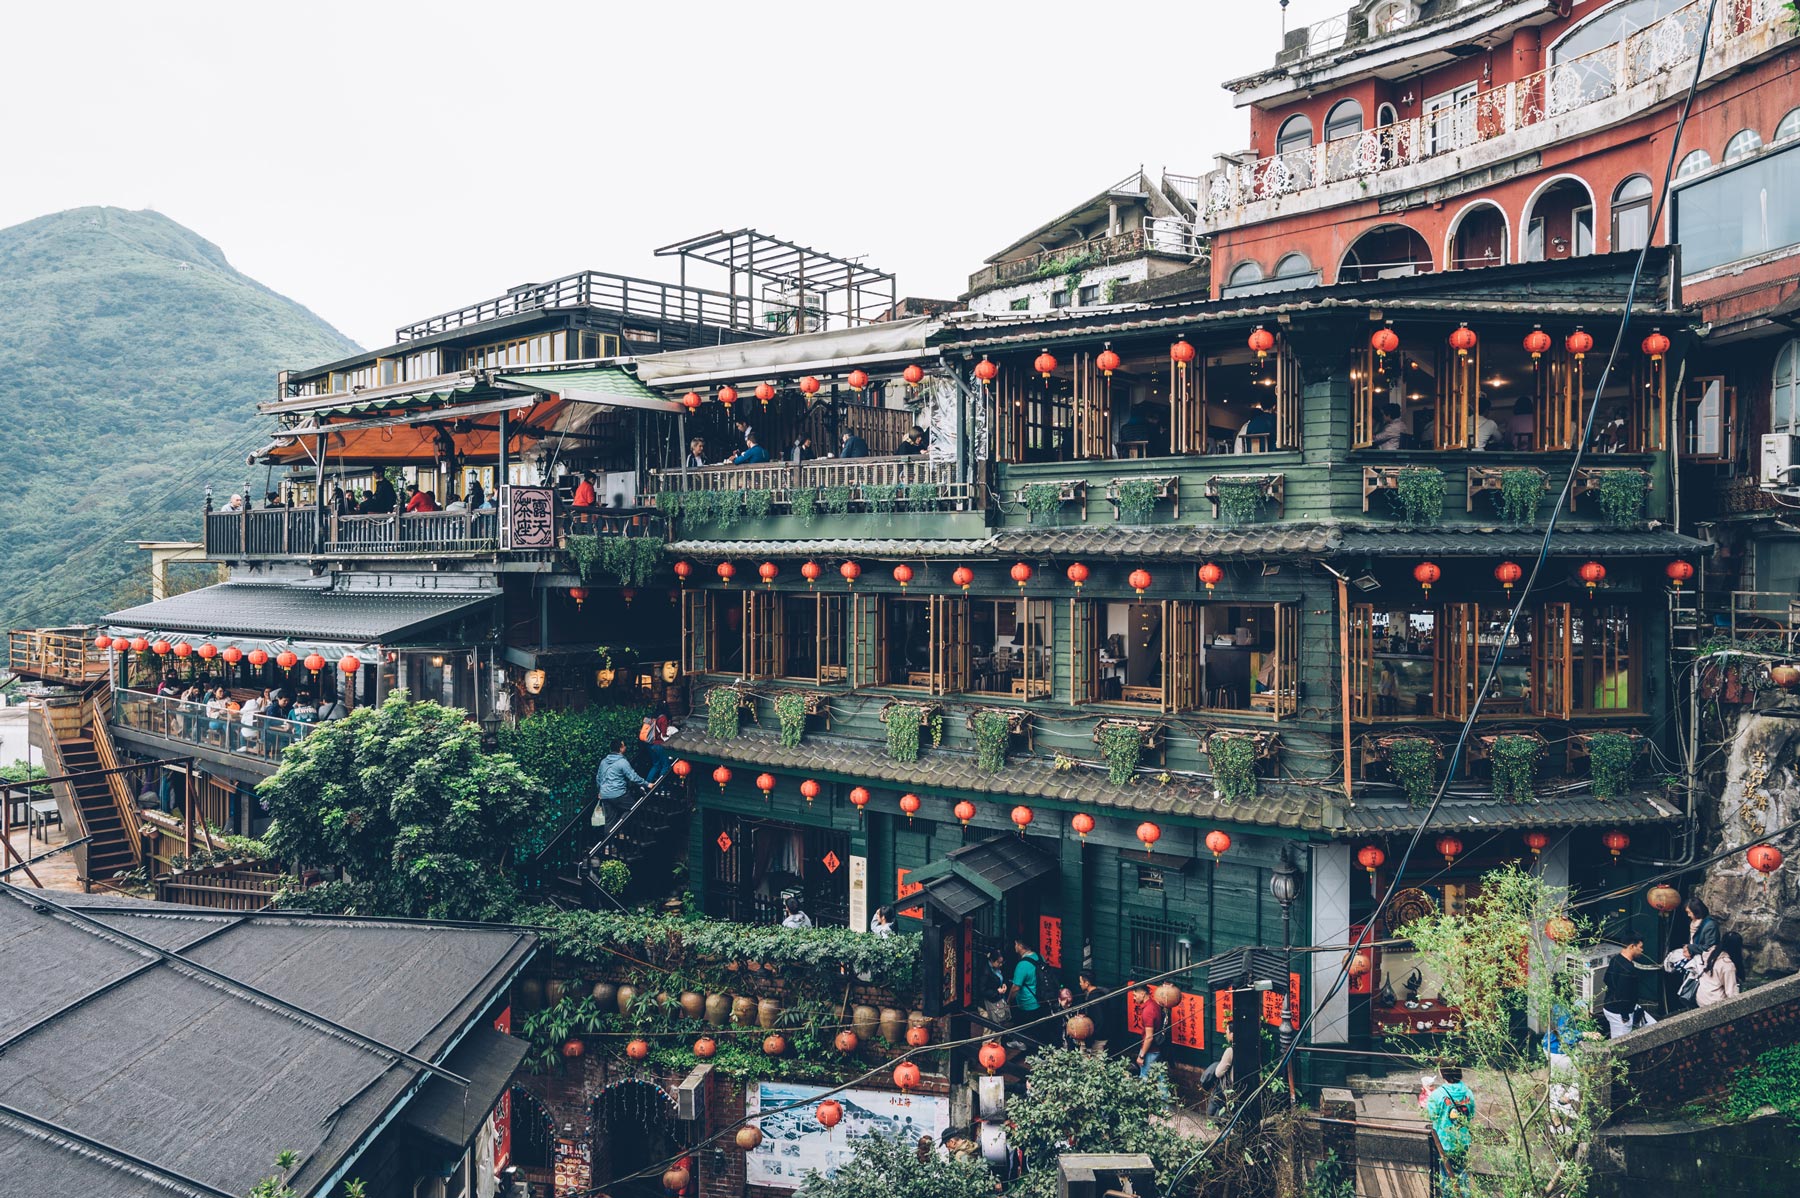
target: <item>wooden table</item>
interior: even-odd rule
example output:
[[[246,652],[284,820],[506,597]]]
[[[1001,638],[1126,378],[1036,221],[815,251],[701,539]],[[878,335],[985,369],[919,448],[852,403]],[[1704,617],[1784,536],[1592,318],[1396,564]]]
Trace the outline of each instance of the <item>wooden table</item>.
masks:
[[[52,816],[58,827],[62,826],[61,814],[55,799],[39,799],[30,801],[27,808],[28,843],[33,833],[45,844],[49,843],[47,829]]]

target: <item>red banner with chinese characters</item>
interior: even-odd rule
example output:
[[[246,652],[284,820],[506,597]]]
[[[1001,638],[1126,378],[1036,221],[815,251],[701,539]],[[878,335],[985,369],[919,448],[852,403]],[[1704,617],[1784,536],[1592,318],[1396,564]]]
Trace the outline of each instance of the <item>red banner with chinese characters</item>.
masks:
[[[1229,1027],[1233,1013],[1233,992],[1228,989],[1214,991],[1214,1022],[1215,1032],[1222,1035]]]
[[[923,884],[915,883],[909,885],[906,880],[911,870],[901,868],[896,870],[896,895],[898,899],[903,900],[923,890]],[[923,905],[899,910],[899,915],[906,917],[923,920],[925,916]]]
[[[492,1122],[494,1145],[494,1170],[497,1175],[509,1165],[511,1149],[511,1096],[509,1087],[503,1091],[492,1113]],[[512,1027],[512,1014],[510,1006],[501,1011],[494,1021],[494,1029],[504,1034],[510,1034]]]
[[[1045,963],[1052,968],[1061,969],[1063,964],[1062,957],[1062,922],[1060,917],[1040,916],[1039,923],[1039,952]]]
[[[1203,994],[1184,992],[1182,998],[1171,1010],[1171,1040],[1175,1044],[1194,1049],[1202,1049],[1205,1045],[1205,1004]]]
[[[1282,994],[1278,991],[1270,990],[1262,992],[1262,1018],[1265,1023],[1279,1027],[1281,1022]],[[1300,993],[1301,982],[1299,973],[1290,973],[1288,993],[1296,1027],[1301,1020]]]
[[[1126,1026],[1129,1033],[1134,1036],[1142,1035],[1143,1025],[1140,1015],[1141,1009],[1141,995],[1134,996],[1133,991],[1134,983],[1128,983],[1125,993],[1126,1015]]]

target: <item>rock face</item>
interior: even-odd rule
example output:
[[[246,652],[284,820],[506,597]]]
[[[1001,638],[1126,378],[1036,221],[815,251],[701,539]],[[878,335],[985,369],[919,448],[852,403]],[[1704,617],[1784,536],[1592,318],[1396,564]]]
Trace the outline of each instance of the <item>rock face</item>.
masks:
[[[1761,710],[1737,714],[1726,756],[1722,785],[1700,796],[1707,846],[1746,845],[1800,819],[1800,700],[1783,695]],[[1741,852],[1710,865],[1698,892],[1726,927],[1738,931],[1744,938],[1749,972],[1760,975],[1792,973],[1800,968],[1800,849],[1792,832],[1777,843],[1788,860],[1768,878],[1751,869]]]

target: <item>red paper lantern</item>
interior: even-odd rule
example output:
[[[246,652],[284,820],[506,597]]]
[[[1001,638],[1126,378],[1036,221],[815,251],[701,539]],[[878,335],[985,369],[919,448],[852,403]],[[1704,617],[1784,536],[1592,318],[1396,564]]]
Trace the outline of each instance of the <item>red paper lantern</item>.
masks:
[[[800,785],[799,790],[805,800],[808,804],[812,803],[821,792],[821,786],[816,780],[806,779]]]
[[[862,811],[870,801],[871,795],[867,789],[860,786],[852,789],[848,796],[849,801],[858,809],[860,818]]]
[[[776,785],[776,780],[773,775],[765,772],[758,775],[754,783],[766,796],[770,795]]]
[[[924,377],[924,370],[916,364],[910,364],[902,371],[902,378],[907,385],[916,387],[921,383]]]
[[[179,642],[172,645],[171,650],[174,656],[181,659],[185,659],[193,654],[193,647],[189,644],[185,642]]]
[[[562,1056],[568,1059],[578,1059],[584,1054],[585,1047],[582,1041],[578,1039],[572,1038],[563,1043],[560,1050]]]
[[[800,572],[807,581],[810,588],[822,574],[822,568],[815,562],[809,560],[802,565]]]
[[[1646,896],[1648,904],[1662,916],[1666,917],[1679,907],[1682,902],[1680,892],[1673,887],[1666,884],[1659,884],[1650,888]]]
[[[1083,563],[1075,562],[1066,569],[1066,576],[1078,591],[1089,576],[1089,570]]]
[[[1552,348],[1553,339],[1538,326],[1534,326],[1534,330],[1524,338],[1523,346],[1530,352],[1533,359],[1538,359]]]
[[[251,650],[247,658],[250,664],[254,667],[260,668],[269,661],[269,654],[265,651],[259,648]]]
[[[1208,833],[1204,840],[1205,846],[1213,853],[1216,862],[1221,858],[1223,853],[1230,849],[1232,842],[1231,837],[1226,833],[1220,830],[1213,830]]]
[[[634,1060],[643,1060],[647,1058],[651,1047],[645,1039],[635,1038],[627,1043],[627,1056]]]
[[[1010,576],[1015,581],[1022,591],[1032,576],[1033,570],[1027,563],[1019,562],[1013,565],[1010,570]]]
[[[766,586],[771,586],[773,581],[779,575],[779,569],[773,562],[764,562],[758,567],[759,575]]]
[[[840,1053],[847,1054],[855,1052],[859,1044],[859,1038],[854,1031],[846,1029],[838,1033],[834,1040],[834,1045]]]
[[[906,1034],[906,1040],[908,1045],[915,1048],[927,1046],[930,1042],[930,1028],[923,1024],[910,1027]]]
[[[731,769],[723,765],[718,765],[712,773],[712,777],[722,792],[732,777]]]
[[[1121,364],[1121,357],[1109,348],[1105,348],[1095,359],[1095,365],[1106,377],[1110,377]]]
[[[140,636],[132,639],[129,643],[129,648],[135,652],[141,653],[147,650],[149,646],[149,641],[145,638]]]
[[[690,775],[692,768],[691,763],[684,759],[676,759],[671,766],[671,770],[677,777],[685,780]]]
[[[754,390],[755,395],[765,409],[776,394],[776,388],[769,383],[765,381],[757,384]]]
[[[199,656],[204,660],[209,662],[219,655],[219,650],[216,645],[208,643],[198,647],[196,651]]]
[[[716,565],[717,576],[729,585],[735,574],[735,565],[728,561],[722,561]]]
[[[1685,560],[1678,559],[1669,562],[1665,569],[1665,574],[1671,581],[1672,587],[1679,590],[1684,582],[1692,578],[1695,572],[1693,565]]]
[[[690,391],[682,397],[680,402],[690,411],[697,411],[703,403],[702,399],[695,391]]]
[[[243,652],[234,645],[226,647],[222,652],[221,656],[226,663],[233,665],[237,664],[243,657]]]
[[[1360,849],[1357,855],[1358,863],[1373,877],[1378,869],[1385,863],[1386,855],[1383,849],[1377,845],[1369,844]]]
[[[1351,959],[1346,968],[1348,974],[1352,977],[1361,977],[1367,975],[1372,970],[1372,964],[1369,953],[1365,951],[1358,951]]]
[[[1591,596],[1594,592],[1596,587],[1606,577],[1606,570],[1603,565],[1595,561],[1589,561],[1581,566],[1578,572],[1579,576],[1586,585]]]
[[[1199,567],[1198,576],[1208,591],[1213,590],[1218,582],[1222,580],[1223,574],[1222,568],[1214,563],[1208,562]]]
[[[1607,832],[1602,839],[1615,861],[1629,845],[1630,839],[1628,835],[1622,831],[1615,829]]]
[[[727,384],[718,389],[717,398],[719,403],[728,407],[734,405],[738,397],[738,393],[734,386]]]
[[[814,376],[808,375],[801,378],[798,383],[798,388],[802,394],[808,397],[816,395],[821,389],[820,380]]]
[[[818,1122],[828,1130],[834,1128],[841,1120],[843,1116],[843,1109],[840,1103],[835,1100],[828,1099],[819,1103],[815,1111],[815,1116]]]
[[[629,607],[633,602],[636,596],[636,589],[629,587],[620,588],[619,594],[624,604]]]
[[[913,569],[905,564],[901,564],[894,567],[893,574],[894,579],[898,582],[904,592],[914,575]]]
[[[1550,839],[1548,835],[1541,831],[1533,831],[1525,834],[1524,841],[1534,857],[1541,855],[1543,849],[1547,847]]]
[[[1071,826],[1078,834],[1084,840],[1086,835],[1094,829],[1096,820],[1090,815],[1084,812],[1075,814],[1071,821]]]
[[[1523,576],[1523,570],[1518,564],[1510,561],[1505,561],[1495,568],[1494,573],[1495,578],[1501,582],[1504,590],[1510,592],[1513,586]]]
[[[693,567],[691,563],[685,560],[678,560],[673,567],[673,571],[681,582],[685,584],[686,580],[690,577]]]
[[[715,1040],[709,1037],[702,1037],[695,1041],[693,1048],[694,1054],[697,1058],[704,1059],[711,1058],[716,1054],[717,1044]]]
[[[571,587],[568,592],[569,596],[576,604],[579,611],[589,594],[587,588],[577,587]]]
[[[1447,866],[1453,864],[1456,857],[1462,853],[1464,848],[1463,842],[1453,836],[1446,835],[1438,838],[1436,842],[1437,851],[1444,857]]]
[[[1047,383],[1052,373],[1058,368],[1058,361],[1053,355],[1046,351],[1040,353],[1034,360],[1033,367]]]
[[[1137,837],[1143,844],[1147,852],[1161,838],[1161,830],[1155,823],[1146,821],[1138,826],[1136,830]]]
[[[339,670],[347,676],[354,675],[361,667],[361,662],[355,655],[347,654],[338,662]]]
[[[977,813],[977,809],[973,803],[967,800],[962,800],[957,803],[954,809],[954,813],[963,826],[967,826]]]
[[[171,644],[165,640],[159,639],[150,646],[152,652],[158,656],[167,656],[171,651]]]
[[[1138,596],[1142,596],[1151,585],[1153,580],[1151,574],[1146,570],[1140,568],[1131,572],[1128,578],[1128,584],[1132,586]]]
[[[980,1063],[991,1075],[1006,1064],[1007,1056],[1006,1050],[1000,1042],[995,1040],[991,1040],[984,1043],[979,1051],[978,1058]]]
[[[921,1080],[921,1072],[918,1065],[909,1061],[903,1061],[892,1071],[892,1078],[897,1088],[904,1092],[919,1085]]]
[[[1249,348],[1256,353],[1258,360],[1266,359],[1268,352],[1275,346],[1275,336],[1260,325],[1250,335],[1247,343]]]
[[[958,567],[953,571],[952,580],[966,593],[969,589],[974,576],[972,570],[966,567]]]
[[[907,815],[909,826],[911,823],[914,815],[920,810],[922,803],[917,795],[909,793],[902,796],[899,802],[899,807]]]
[[[325,667],[327,661],[319,653],[312,653],[307,656],[304,662],[305,668],[310,672],[317,674]]]
[[[1565,944],[1575,939],[1577,928],[1573,921],[1562,915],[1556,915],[1546,921],[1543,929],[1546,937],[1551,943],[1559,945]]]
[[[1434,563],[1427,561],[1419,564],[1414,568],[1413,575],[1428,596],[1432,585],[1441,578],[1441,569]]]
[[[850,372],[846,380],[849,386],[854,390],[860,391],[867,387],[869,380],[869,375],[861,369],[857,369]]]
[[[985,386],[993,382],[997,375],[999,367],[984,355],[983,359],[974,366],[973,372],[978,381]]]
[[[1169,353],[1178,370],[1184,372],[1196,356],[1196,348],[1184,339],[1181,339],[1171,345]]]
[[[787,1045],[785,1038],[778,1034],[772,1034],[764,1038],[762,1047],[766,1055],[773,1056],[780,1056],[785,1053]]]
[[[860,576],[861,568],[854,560],[847,560],[840,565],[839,572],[846,582],[846,586],[853,586],[855,581]]]
[[[106,634],[101,634],[96,637],[94,642],[96,649],[104,651],[111,647],[113,643],[113,638]]]
[[[1567,337],[1565,344],[1567,349],[1577,361],[1581,361],[1594,346],[1594,338],[1578,326],[1576,330]]]
[[[1380,357],[1384,357],[1389,353],[1393,352],[1399,347],[1399,339],[1396,333],[1390,328],[1383,327],[1372,334],[1370,341],[1371,346]]]
[[[1449,336],[1449,344],[1456,349],[1458,357],[1466,357],[1470,351],[1478,345],[1478,338],[1475,332],[1469,329],[1465,322]]]
[[[1783,862],[1783,853],[1777,848],[1768,844],[1758,844],[1750,847],[1746,853],[1746,860],[1751,867],[1766,877],[1780,867]]]
[[[1653,329],[1652,333],[1643,340],[1642,345],[1643,352],[1647,354],[1652,361],[1661,361],[1671,347],[1671,342],[1669,338],[1661,333],[1659,329]]]
[[[1014,807],[1010,814],[1011,821],[1015,824],[1021,835],[1034,820],[1034,813],[1029,807],[1022,805]]]
[[[292,670],[298,663],[299,659],[297,654],[291,651],[284,651],[276,656],[276,663],[282,670]]]

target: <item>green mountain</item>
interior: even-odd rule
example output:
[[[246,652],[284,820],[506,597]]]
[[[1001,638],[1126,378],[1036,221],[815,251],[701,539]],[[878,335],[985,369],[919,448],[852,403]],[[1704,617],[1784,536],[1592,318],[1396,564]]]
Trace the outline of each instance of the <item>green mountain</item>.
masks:
[[[220,500],[245,484],[245,453],[265,441],[271,424],[255,415],[255,401],[273,396],[277,370],[342,358],[358,347],[314,314],[238,272],[215,245],[157,213],[94,207],[60,212],[0,232],[0,628],[55,625],[90,620],[142,589],[148,560],[131,541],[199,539],[204,488],[211,483]]]

